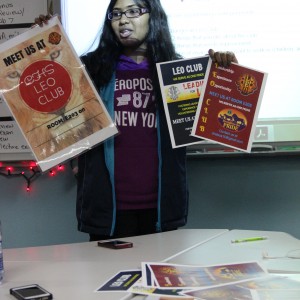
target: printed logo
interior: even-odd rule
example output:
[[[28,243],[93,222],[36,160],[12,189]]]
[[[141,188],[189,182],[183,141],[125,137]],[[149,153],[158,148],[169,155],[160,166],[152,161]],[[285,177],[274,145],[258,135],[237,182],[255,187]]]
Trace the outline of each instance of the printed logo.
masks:
[[[236,83],[237,87],[241,94],[247,96],[254,93],[257,89],[257,82],[255,78],[255,77],[250,74],[243,74],[243,75],[239,77],[238,81]]]
[[[63,66],[53,61],[45,60],[37,61],[29,65],[21,74],[19,90],[22,98],[27,105],[34,110],[44,113],[54,113],[64,108],[70,99],[72,88],[72,83],[70,75]]]
[[[48,39],[49,43],[56,45],[58,45],[59,44],[61,40],[61,36],[60,34],[56,32],[52,32],[51,34],[50,32]]]
[[[126,95],[122,95],[122,97],[117,97],[117,106],[127,106],[131,100],[131,95],[129,94],[124,94]]]
[[[245,116],[240,112],[238,110],[232,109],[224,109],[218,113],[218,120],[222,127],[229,130],[234,132],[238,132],[246,128],[247,124],[247,120]]]
[[[180,93],[179,89],[176,87],[173,86],[169,88],[168,91],[168,96],[173,100],[177,100]]]
[[[170,266],[168,267],[167,265],[166,267],[162,267],[160,268],[160,272],[164,274],[170,274],[174,275],[183,273],[178,269],[178,268]]]

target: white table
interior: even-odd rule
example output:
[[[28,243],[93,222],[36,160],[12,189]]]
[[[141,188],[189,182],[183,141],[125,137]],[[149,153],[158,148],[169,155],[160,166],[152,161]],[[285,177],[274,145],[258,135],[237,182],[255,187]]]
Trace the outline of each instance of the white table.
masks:
[[[0,288],[0,300],[13,299],[9,294],[9,288],[22,285],[37,283],[53,293],[55,300],[85,300],[102,299],[109,300],[122,299],[127,293],[98,293],[92,292],[121,270],[139,269],[141,262],[167,262],[177,264],[210,265],[250,261],[258,261],[270,271],[276,273],[300,273],[300,260],[283,258],[275,259],[263,259],[262,253],[267,251],[270,256],[284,256],[289,250],[300,249],[300,241],[288,234],[281,232],[258,231],[248,230],[204,229],[184,229],[157,234],[134,237],[123,239],[133,242],[134,248],[115,250],[97,247],[97,242],[12,249],[4,249],[5,279]],[[245,238],[255,236],[267,236],[268,240],[235,244],[230,243],[234,239]],[[135,296],[134,300],[143,299],[143,296]]]
[[[289,251],[299,249],[300,253],[300,241],[287,233],[281,232],[246,230],[231,230],[208,242],[183,253],[167,260],[168,263],[202,265],[215,265],[227,263],[233,263],[247,261],[256,261],[266,268],[269,273],[300,273],[300,259],[293,259],[284,257]],[[232,240],[253,237],[257,237],[258,236],[267,236],[266,240],[246,242],[242,243],[231,243]],[[267,253],[270,257],[278,257],[280,258],[263,259],[263,253]]]
[[[53,294],[55,300],[86,300],[100,299],[111,300],[120,299],[127,293],[106,293],[104,299],[102,294],[92,292],[117,273],[122,270],[138,269],[142,261],[149,262],[162,261],[174,258],[178,255],[182,255],[187,251],[192,251],[192,249],[208,242],[213,239],[226,233],[229,230],[223,229],[183,229],[162,233],[128,238],[124,239],[133,242],[133,248],[118,250],[107,249],[98,247],[96,242],[92,242],[73,244],[11,249],[4,249],[4,256],[5,278],[3,283],[0,287],[0,300],[13,299],[8,290],[12,287],[35,283],[39,284]]]

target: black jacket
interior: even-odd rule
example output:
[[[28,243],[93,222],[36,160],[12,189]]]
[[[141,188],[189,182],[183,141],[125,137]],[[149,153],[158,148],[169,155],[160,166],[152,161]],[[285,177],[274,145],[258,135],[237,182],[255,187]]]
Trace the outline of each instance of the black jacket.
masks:
[[[78,176],[77,201],[76,211],[78,222],[78,230],[87,233],[101,235],[113,235],[115,223],[116,209],[116,204],[114,187],[113,168],[114,138],[111,138],[106,141],[81,155],[78,160],[78,165],[79,169]],[[162,102],[158,106],[158,122],[159,168],[159,186],[158,201],[157,232],[174,229],[182,226],[186,224],[188,211],[188,194],[186,170],[186,147],[172,149],[167,123]],[[101,91],[101,97],[106,106],[109,113],[113,116],[113,108],[115,79],[113,78],[106,88]]]

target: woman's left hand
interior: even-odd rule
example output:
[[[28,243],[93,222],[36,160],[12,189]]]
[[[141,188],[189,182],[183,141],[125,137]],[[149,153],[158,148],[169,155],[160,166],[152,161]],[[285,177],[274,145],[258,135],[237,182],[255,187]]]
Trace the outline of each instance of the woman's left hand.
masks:
[[[238,63],[238,61],[234,53],[230,51],[222,52],[220,51],[216,52],[212,49],[209,49],[208,53],[211,58],[213,62],[217,62],[220,65],[224,67],[229,67],[232,62],[237,63]]]

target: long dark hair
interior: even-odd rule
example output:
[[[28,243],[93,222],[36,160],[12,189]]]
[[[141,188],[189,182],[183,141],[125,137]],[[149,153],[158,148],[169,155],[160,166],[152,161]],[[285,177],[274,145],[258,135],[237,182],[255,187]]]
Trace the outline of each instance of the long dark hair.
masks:
[[[176,52],[172,40],[170,32],[166,13],[165,12],[161,5],[160,0],[133,0],[138,6],[148,8],[150,12],[149,25],[149,31],[146,39],[147,45],[147,56],[151,70],[154,87],[158,89],[158,81],[156,73],[156,67],[155,63],[173,60],[180,57]],[[122,52],[122,46],[117,39],[112,29],[111,22],[106,16],[103,26],[98,46],[94,51],[89,53],[82,58],[87,67],[89,72],[93,79],[97,87],[103,87],[109,82],[115,69],[116,63],[118,58]],[[111,0],[107,10],[106,15],[113,10],[114,7],[117,0]]]

